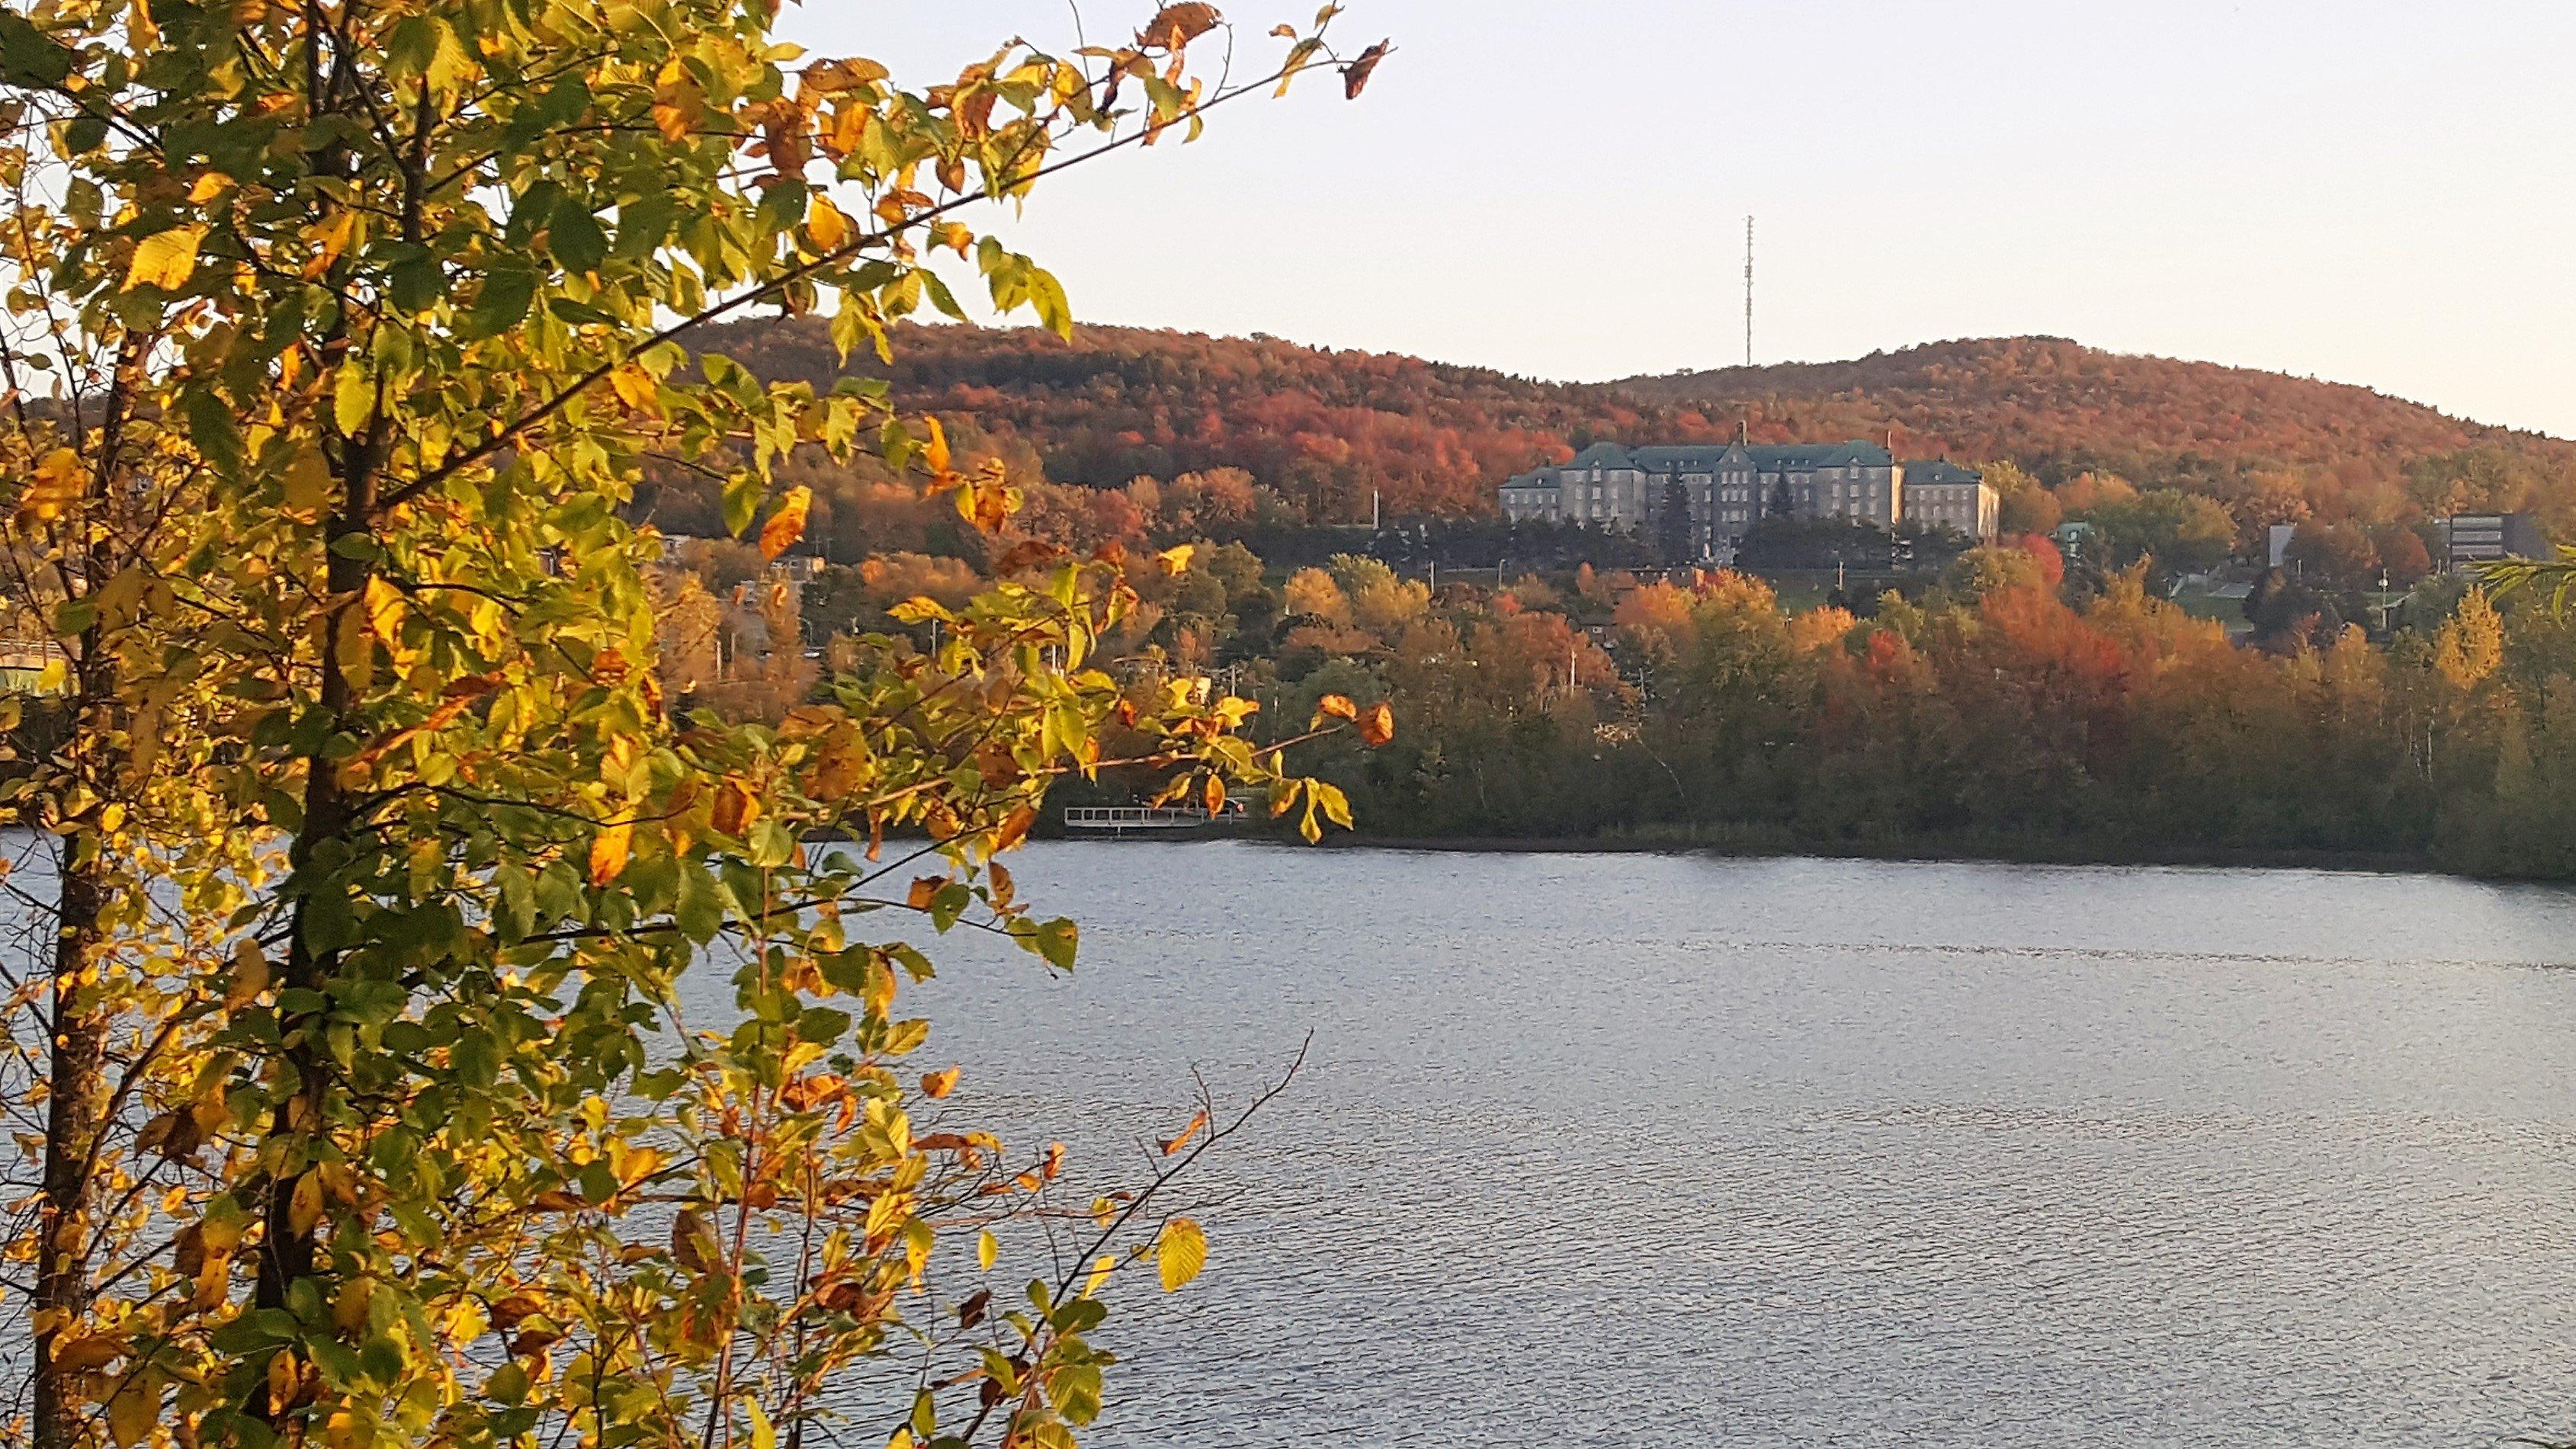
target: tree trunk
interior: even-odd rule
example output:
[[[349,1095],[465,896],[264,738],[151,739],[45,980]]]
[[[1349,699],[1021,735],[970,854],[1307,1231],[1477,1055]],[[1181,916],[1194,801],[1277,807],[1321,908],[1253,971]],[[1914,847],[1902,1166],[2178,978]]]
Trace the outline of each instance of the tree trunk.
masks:
[[[78,1442],[86,1414],[77,1396],[68,1392],[70,1374],[54,1365],[55,1348],[84,1323],[91,1296],[92,1182],[102,1112],[108,1023],[102,1013],[80,999],[81,982],[100,952],[99,921],[104,894],[96,861],[73,862],[67,852],[60,871],[53,973],[49,1098],[45,1140],[35,1299],[33,1449],[69,1449]]]

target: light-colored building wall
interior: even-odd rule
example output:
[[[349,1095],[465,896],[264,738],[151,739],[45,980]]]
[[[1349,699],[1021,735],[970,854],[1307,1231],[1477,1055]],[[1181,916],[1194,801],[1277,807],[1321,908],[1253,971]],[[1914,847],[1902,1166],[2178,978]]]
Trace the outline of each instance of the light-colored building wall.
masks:
[[[1908,482],[1904,486],[1905,518],[1927,528],[1946,527],[1979,542],[1991,541],[1997,535],[1999,522],[1999,498],[1993,489],[1982,482]]]

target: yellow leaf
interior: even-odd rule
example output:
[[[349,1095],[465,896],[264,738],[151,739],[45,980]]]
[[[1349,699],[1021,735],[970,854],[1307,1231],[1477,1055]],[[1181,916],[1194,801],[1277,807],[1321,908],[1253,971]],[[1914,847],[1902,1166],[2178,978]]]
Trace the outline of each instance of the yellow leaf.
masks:
[[[217,198],[233,186],[232,179],[223,173],[209,170],[200,176],[191,188],[189,199],[191,203],[200,204]]]
[[[332,479],[325,461],[318,451],[309,451],[299,455],[287,468],[284,475],[285,502],[288,509],[311,520],[316,519],[329,501]]]
[[[1173,576],[1181,575],[1187,571],[1196,546],[1191,544],[1183,544],[1162,551],[1156,555],[1158,565],[1165,574]]]
[[[315,244],[316,251],[306,264],[305,274],[308,278],[318,276],[332,266],[354,238],[357,215],[354,211],[344,209],[337,212],[330,218],[307,227],[305,237]]]
[[[164,231],[146,239],[137,246],[123,289],[131,290],[139,286],[151,286],[173,291],[184,284],[195,269],[198,247],[205,230],[199,227],[184,227]]]
[[[375,635],[390,647],[400,651],[400,626],[405,610],[405,602],[400,590],[380,576],[371,576],[366,583],[364,594],[368,623]]]
[[[162,1378],[156,1373],[147,1372],[134,1375],[125,1382],[108,1405],[107,1418],[111,1438],[122,1449],[129,1449],[145,1441],[158,1420],[163,1388]]]
[[[677,144],[688,139],[704,110],[704,92],[681,59],[675,57],[665,65],[656,78],[652,115],[657,128],[666,140]]]
[[[1176,1291],[1194,1279],[1205,1266],[1207,1246],[1203,1230],[1192,1218],[1173,1218],[1165,1224],[1157,1240],[1156,1256],[1161,1284],[1166,1293]]]
[[[944,1098],[952,1093],[960,1077],[960,1067],[954,1066],[942,1071],[925,1074],[920,1081],[923,1093],[935,1099]]]
[[[990,1231],[983,1231],[978,1233],[977,1246],[977,1258],[980,1270],[990,1271],[998,1256],[998,1241]]]
[[[803,536],[811,500],[811,488],[797,485],[785,494],[762,529],[759,541],[760,551],[765,559],[775,560]]]
[[[625,870],[631,846],[632,822],[620,822],[601,830],[593,837],[588,856],[588,877],[593,886],[605,887]]]
[[[54,1363],[68,1369],[83,1370],[102,1367],[127,1353],[130,1346],[125,1337],[110,1333],[60,1339],[53,1350]]]
[[[929,435],[928,442],[924,445],[923,452],[926,464],[934,474],[948,474],[951,470],[952,454],[941,423],[936,416],[926,416],[925,421]]]
[[[362,1275],[347,1280],[333,1301],[333,1322],[345,1334],[354,1334],[366,1324],[373,1291],[372,1280]]]
[[[806,219],[807,230],[819,250],[827,253],[836,251],[846,244],[850,231],[848,218],[826,197],[818,193],[811,198]]]
[[[270,970],[258,941],[247,937],[237,944],[233,954],[234,968],[232,978],[227,984],[224,1004],[228,1010],[238,1010],[254,1001],[269,984]]]
[[[288,1215],[290,1229],[299,1234],[308,1232],[319,1222],[323,1205],[323,1189],[319,1172],[307,1171],[297,1179],[290,1198]]]
[[[293,1403],[299,1377],[295,1357],[290,1351],[280,1350],[272,1356],[267,1369],[269,1405],[272,1414],[281,1414]]]
[[[59,516],[86,491],[89,473],[79,454],[69,447],[58,447],[47,453],[36,465],[31,486],[23,496],[20,511],[21,526],[27,526],[48,521]]]
[[[631,409],[652,416],[659,416],[659,385],[650,373],[640,366],[630,364],[616,369],[609,374],[608,381],[616,396]]]
[[[1081,1290],[1081,1296],[1087,1298],[1093,1296],[1114,1270],[1116,1262],[1115,1257],[1104,1255],[1097,1258]]]

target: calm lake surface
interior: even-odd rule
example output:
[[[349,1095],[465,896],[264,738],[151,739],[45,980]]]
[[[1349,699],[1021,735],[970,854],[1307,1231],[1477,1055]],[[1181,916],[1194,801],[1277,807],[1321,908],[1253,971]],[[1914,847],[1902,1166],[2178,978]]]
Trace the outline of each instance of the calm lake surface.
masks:
[[[959,1106],[1112,1170],[1187,1117],[1194,1066],[1224,1100],[1248,1096],[1314,1035],[1304,1072],[1194,1183],[1214,1253],[1200,1284],[1168,1301],[1132,1284],[1103,1340],[1122,1354],[1097,1442],[1146,1446],[1700,1444],[2492,1445],[2505,1435],[2576,1438],[2576,934],[2576,894],[2417,877],[2295,872],[1326,851],[1231,844],[1042,844],[1011,860],[1024,895],[1083,915],[1081,971],[1052,980],[1021,953],[949,941],[940,978],[909,996],[938,1025],[926,1057],[965,1065]]]

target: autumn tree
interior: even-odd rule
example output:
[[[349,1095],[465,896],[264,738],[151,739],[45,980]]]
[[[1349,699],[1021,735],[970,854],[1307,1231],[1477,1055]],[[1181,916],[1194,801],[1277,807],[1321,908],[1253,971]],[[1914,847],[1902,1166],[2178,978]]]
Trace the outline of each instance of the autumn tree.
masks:
[[[899,617],[942,626],[935,653],[893,634],[860,641],[845,674],[768,726],[673,714],[656,645],[655,541],[628,520],[648,460],[715,474],[725,523],[773,560],[802,537],[812,497],[777,474],[800,451],[876,458],[994,533],[1020,503],[1006,475],[960,466],[934,420],[898,417],[870,386],[767,382],[695,343],[705,323],[759,309],[827,314],[838,347],[883,350],[892,323],[924,306],[957,311],[933,249],[971,265],[996,307],[1070,326],[1054,279],[962,217],[1095,155],[1198,131],[1211,107],[1332,63],[1355,96],[1386,47],[1344,58],[1293,28],[1267,74],[1211,88],[1187,55],[1220,21],[1210,5],[1168,5],[1128,42],[1061,59],[1017,43],[920,92],[865,59],[807,60],[771,36],[771,7],[696,0],[652,11],[444,0],[219,11],[78,1],[0,17],[0,97],[12,126],[15,361],[76,370],[47,417],[22,407],[14,437],[31,525],[17,542],[57,578],[46,622],[111,736],[17,806],[70,850],[114,853],[93,959],[72,975],[167,983],[152,997],[71,996],[70,1010],[123,1009],[124,1077],[45,1157],[80,1161],[118,1193],[105,1214],[49,1193],[16,1242],[23,1258],[87,1229],[40,1318],[36,1443],[493,1443],[543,1433],[602,1443],[795,1443],[834,1410],[825,1386],[901,1336],[949,1365],[867,1425],[925,1443],[1063,1443],[1097,1412],[1102,1283],[1141,1262],[1177,1287],[1205,1255],[1196,1225],[1154,1217],[1154,1190],[1101,1207],[1081,1270],[1034,1282],[1026,1311],[957,1310],[926,1277],[940,1232],[1042,1202],[1057,1160],[1009,1166],[985,1133],[914,1134],[910,1114],[957,1079],[901,1070],[927,1033],[895,1003],[931,963],[875,913],[998,933],[1060,969],[1073,961],[1074,927],[1035,916],[994,857],[1024,838],[1051,780],[1128,764],[1210,797],[1250,786],[1313,831],[1348,808],[1236,736],[1253,705],[1185,686],[1139,710],[1095,664],[1135,597],[1117,565],[1029,546],[1009,581],[958,607],[916,600]],[[221,742],[147,767],[181,832],[123,836],[79,779],[142,752],[134,722],[191,711],[166,737]],[[682,973],[733,966],[737,1018],[668,1031]],[[1342,702],[1289,742],[1354,724],[1382,741],[1386,724]],[[1182,1128],[1171,1161],[1206,1149],[1222,1122]],[[113,1163],[99,1121],[135,1122]],[[1103,755],[1113,717],[1136,754]]]

